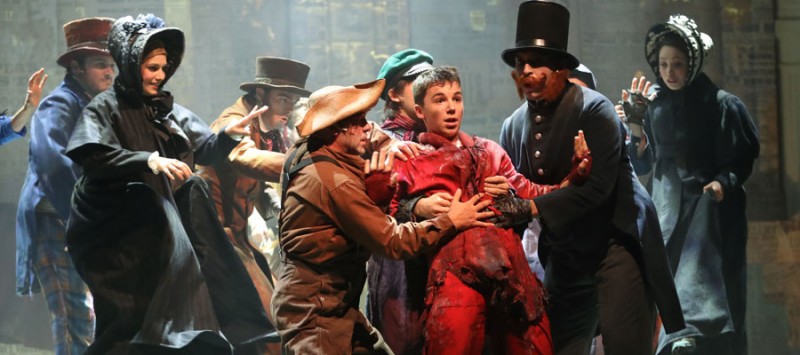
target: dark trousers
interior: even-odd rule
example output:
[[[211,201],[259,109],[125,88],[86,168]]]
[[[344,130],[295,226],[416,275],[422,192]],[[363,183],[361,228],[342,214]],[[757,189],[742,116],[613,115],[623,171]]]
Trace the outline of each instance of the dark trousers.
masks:
[[[622,245],[612,242],[598,267],[591,270],[564,263],[565,258],[560,258],[557,252],[552,253],[545,268],[545,286],[549,294],[548,316],[550,320],[555,355],[589,354],[592,340],[599,326],[603,339],[605,354],[612,355],[621,355],[652,354],[655,322],[655,303],[647,293],[639,266],[629,251]]]

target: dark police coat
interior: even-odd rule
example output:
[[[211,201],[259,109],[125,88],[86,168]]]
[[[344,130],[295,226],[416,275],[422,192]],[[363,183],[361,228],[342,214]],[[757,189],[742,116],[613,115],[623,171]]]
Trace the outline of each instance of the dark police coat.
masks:
[[[534,199],[539,211],[543,227],[541,237],[551,250],[570,256],[570,265],[581,270],[596,270],[608,247],[609,238],[613,237],[631,247],[642,271],[643,277],[657,304],[667,331],[672,332],[684,328],[683,319],[661,237],[657,216],[651,200],[634,174],[625,147],[623,125],[618,119],[612,104],[608,99],[595,91],[568,83],[560,98],[545,107],[532,107],[526,102],[504,121],[499,142],[508,153],[517,171],[539,184],[558,184],[570,171],[573,152],[573,138],[579,130],[583,130],[593,158],[593,168],[585,184],[555,191]],[[547,258],[548,250],[540,250],[543,259]]]

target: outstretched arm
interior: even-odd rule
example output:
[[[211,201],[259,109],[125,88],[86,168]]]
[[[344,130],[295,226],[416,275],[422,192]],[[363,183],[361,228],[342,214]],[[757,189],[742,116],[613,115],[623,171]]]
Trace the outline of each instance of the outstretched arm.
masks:
[[[14,131],[19,132],[25,127],[30,120],[40,101],[43,88],[49,75],[44,74],[44,69],[42,68],[31,75],[29,79],[26,97],[25,101],[21,108],[11,117],[11,126]]]

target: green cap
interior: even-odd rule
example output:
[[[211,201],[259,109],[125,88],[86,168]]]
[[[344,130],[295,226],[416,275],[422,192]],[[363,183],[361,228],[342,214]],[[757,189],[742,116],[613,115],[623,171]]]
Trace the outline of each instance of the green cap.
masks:
[[[410,48],[405,50],[397,52],[387,59],[379,71],[377,79],[386,79],[386,85],[381,94],[381,99],[388,100],[388,90],[395,86],[398,80],[405,78],[413,77],[432,68],[433,58],[429,53],[416,49]]]

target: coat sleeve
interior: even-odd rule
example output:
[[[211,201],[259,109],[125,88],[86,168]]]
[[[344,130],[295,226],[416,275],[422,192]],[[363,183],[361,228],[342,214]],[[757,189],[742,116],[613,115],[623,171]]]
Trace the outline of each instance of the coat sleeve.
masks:
[[[716,139],[716,152],[717,156],[715,160],[720,168],[719,173],[713,178],[721,183],[725,191],[735,188],[739,188],[749,177],[752,172],[754,161],[760,153],[760,145],[758,139],[758,131],[745,106],[738,97],[721,91],[719,97],[722,116],[721,119],[720,130]]]
[[[648,174],[652,169],[656,151],[655,143],[651,141],[653,136],[649,116],[649,110],[645,115],[643,131],[647,145],[641,156],[638,155],[639,144],[643,144],[641,138],[631,137],[631,144],[627,145],[626,149],[635,172],[639,176]]]
[[[245,137],[232,149],[227,158],[231,163],[232,167],[240,174],[256,179],[271,182],[278,182],[283,164],[285,160],[285,154],[281,153],[263,150],[257,148],[254,141],[250,137]]]
[[[150,171],[146,161],[153,152],[133,151],[122,148],[112,126],[111,116],[115,114],[113,104],[106,100],[100,100],[96,98],[84,110],[76,123],[72,134],[69,138],[69,142],[66,148],[66,155],[82,168],[85,176],[92,178],[119,178],[136,172]]]
[[[382,212],[365,193],[363,187],[349,181],[341,184],[330,190],[330,196],[331,210],[334,214],[334,219],[338,229],[342,230],[344,234],[370,250],[383,256],[394,259],[407,259],[427,250],[434,248],[443,237],[452,236],[456,231],[450,218],[446,215],[440,216],[433,219],[418,223],[410,222],[399,224],[391,217]]]
[[[495,142],[487,140],[486,148],[489,153],[493,161],[492,166],[496,167],[493,172],[490,172],[489,176],[496,175],[500,175],[506,177],[510,185],[515,189],[518,196],[525,199],[530,199],[553,191],[559,188],[558,185],[543,185],[537,184],[529,180],[523,175],[516,171],[511,160],[505,150]]]
[[[192,144],[195,164],[211,165],[225,158],[239,142],[230,136],[221,129],[218,133],[212,132],[208,125],[191,111],[184,107],[174,103],[172,116],[178,123],[181,129]]]
[[[26,134],[28,128],[24,127],[21,131],[17,132],[13,130],[10,118],[4,114],[0,114],[0,145],[5,144],[22,137]]]
[[[281,153],[258,149],[254,141],[249,137],[243,137],[230,152],[226,158],[231,162],[230,166],[238,173],[245,176],[259,180],[271,182],[278,182],[283,164],[285,160],[285,154]],[[232,106],[225,110],[211,125],[212,130],[219,133],[224,128],[231,123],[244,117],[248,114],[243,108],[236,106]]]
[[[593,160],[592,169],[586,182],[579,186],[571,186],[534,198],[534,203],[538,209],[543,222],[552,231],[557,234],[566,233],[575,224],[580,222],[582,217],[606,204],[614,190],[623,159],[624,150],[623,129],[617,117],[612,104],[606,98],[592,104],[582,114],[586,117],[574,118],[582,120],[581,127],[585,134],[587,143],[592,153]],[[572,144],[570,140],[565,144]]]
[[[384,147],[390,144],[396,143],[398,141],[381,129],[379,125],[374,122],[367,123],[370,125],[369,143],[368,148],[366,154],[371,155],[373,151],[378,151]]]
[[[71,210],[70,203],[73,189],[79,175],[79,169],[71,159],[65,153],[70,136],[81,113],[82,108],[75,97],[71,97],[68,93],[61,92],[47,97],[41,102],[33,117],[31,127],[30,158],[36,168],[35,172],[38,177],[43,192],[63,220],[67,219]]]

